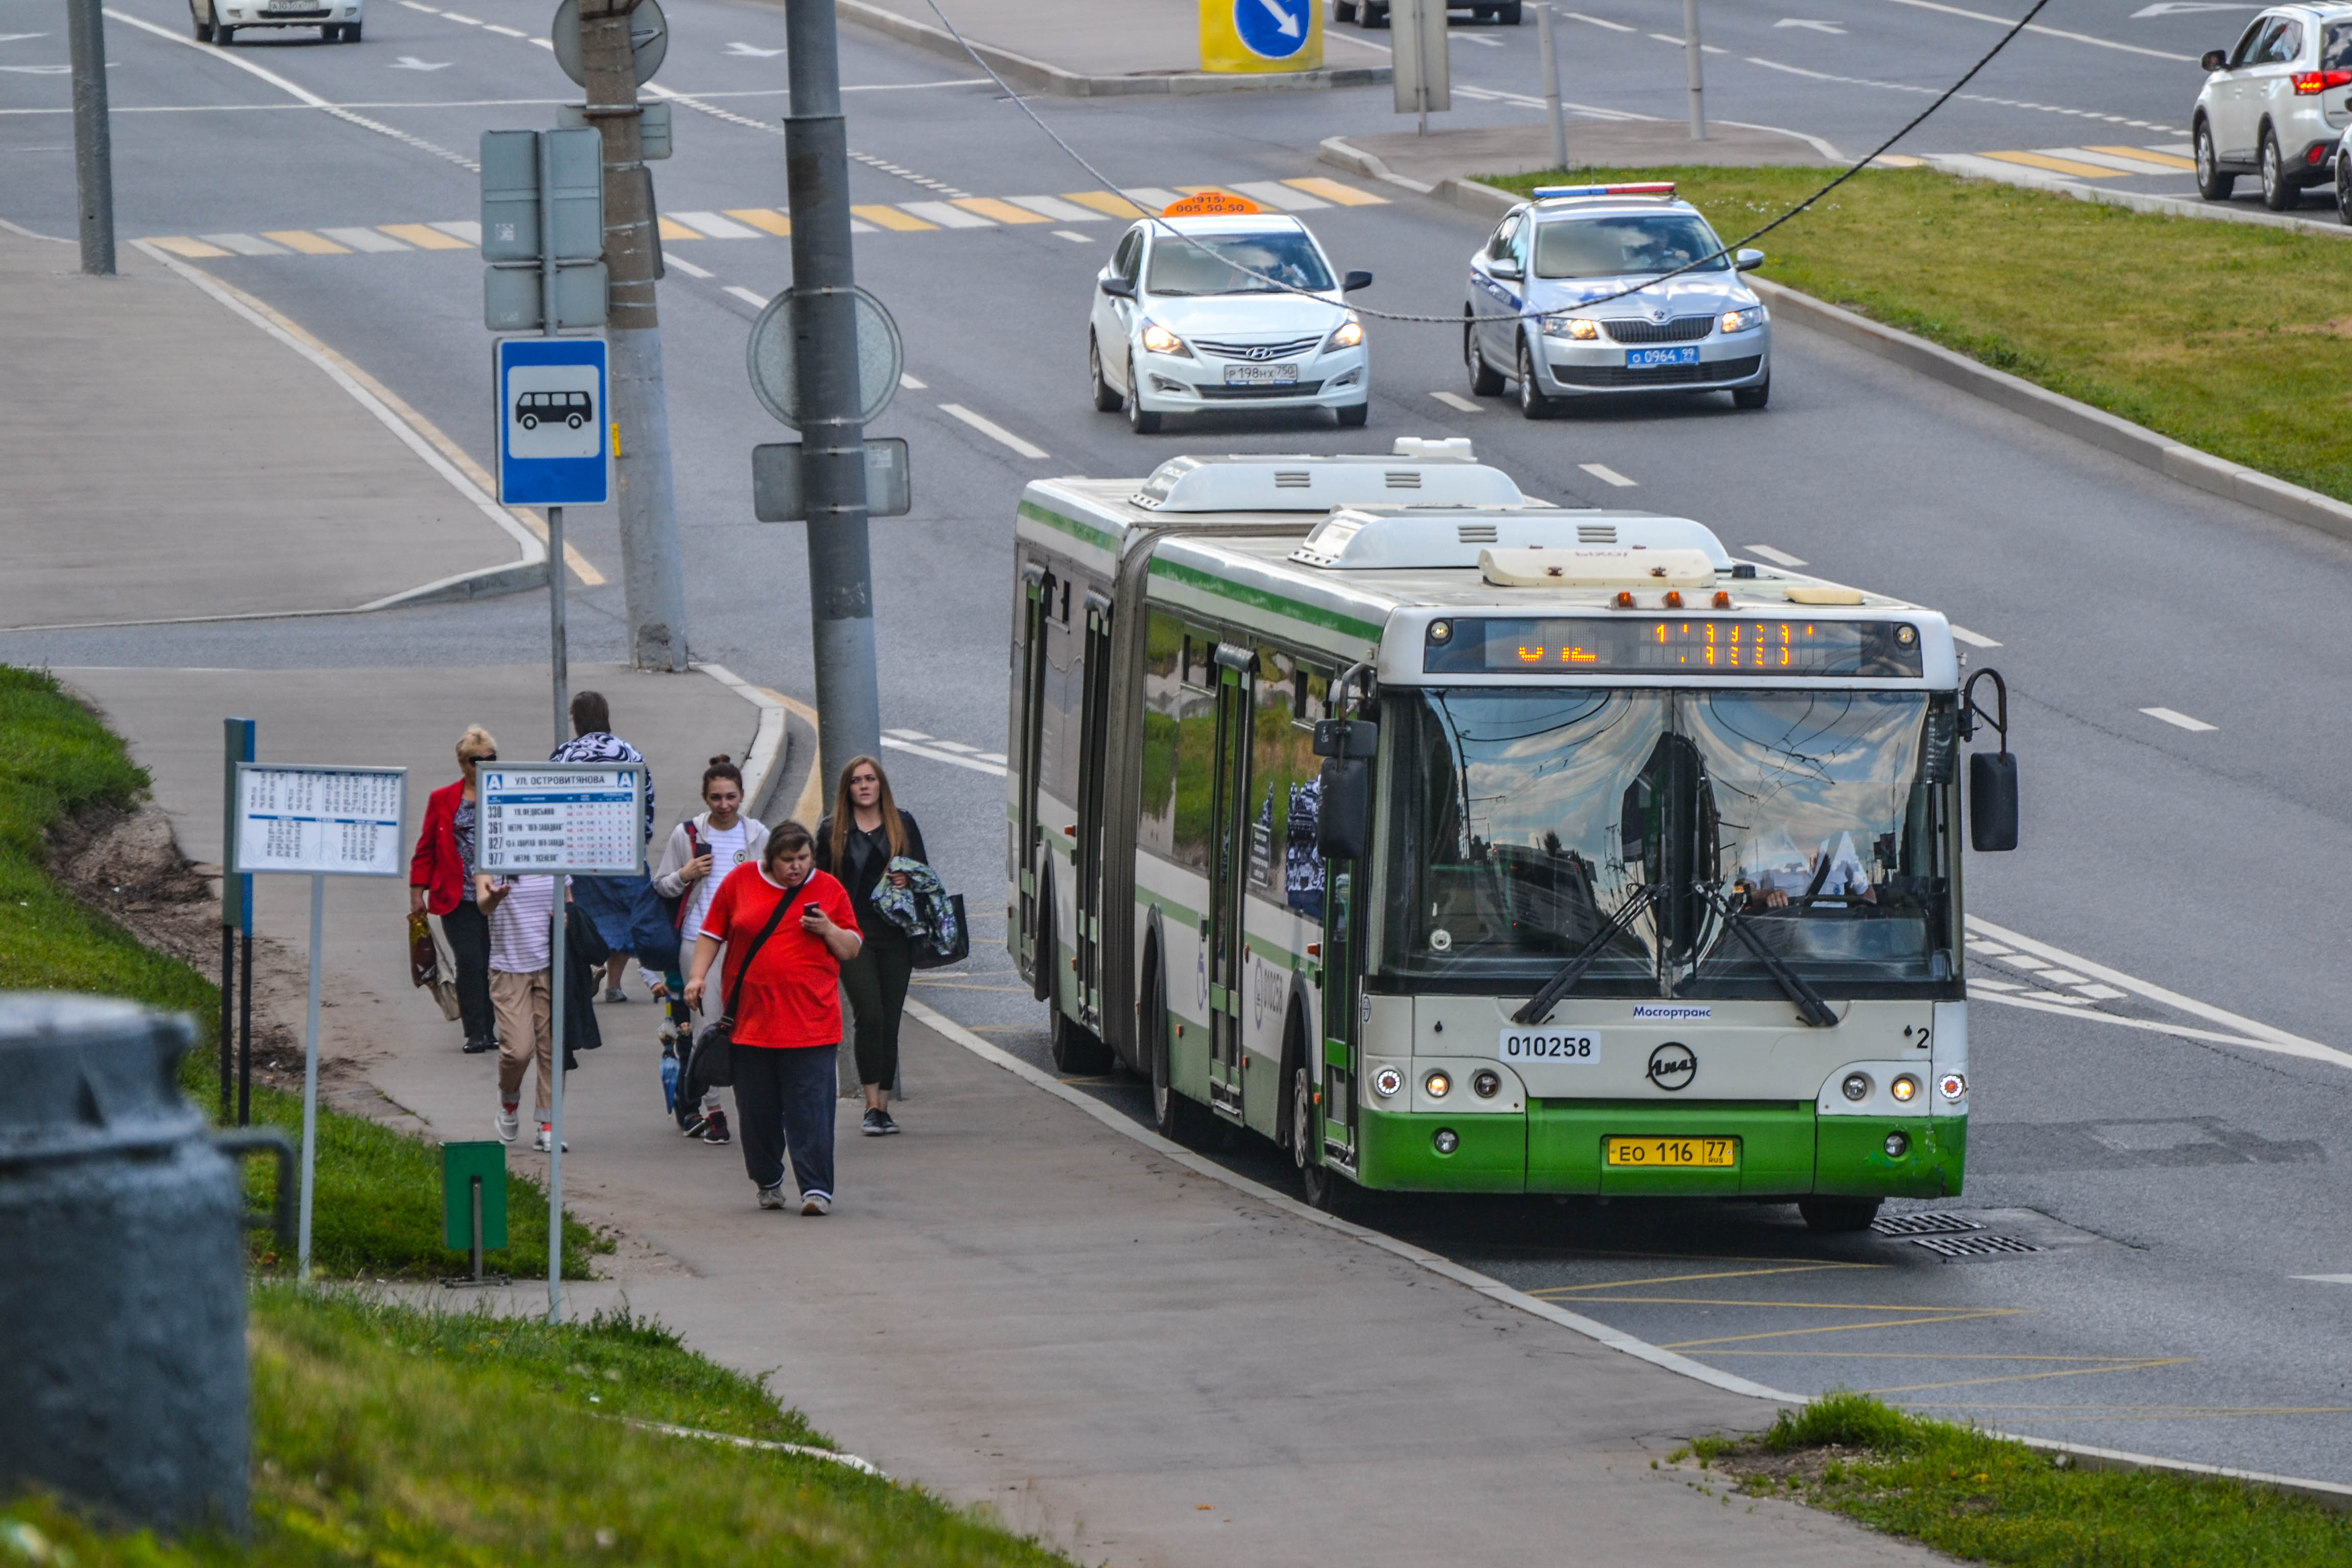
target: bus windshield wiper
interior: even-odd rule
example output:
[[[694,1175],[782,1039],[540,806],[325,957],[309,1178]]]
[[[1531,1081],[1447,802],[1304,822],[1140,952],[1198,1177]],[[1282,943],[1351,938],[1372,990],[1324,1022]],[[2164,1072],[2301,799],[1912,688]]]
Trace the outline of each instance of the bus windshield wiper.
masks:
[[[1659,887],[1654,883],[1638,886],[1601,930],[1558,971],[1513,1017],[1514,1023],[1534,1026],[1547,1018],[1557,1001],[1573,988],[1656,896]]]
[[[1700,883],[1699,890],[1724,921],[1726,928],[1738,937],[1797,1007],[1800,1016],[1809,1025],[1818,1027],[1834,1027],[1842,1021],[1815,989],[1780,956],[1769,950],[1748,924],[1746,910],[1734,908],[1717,888]],[[1816,875],[1816,889],[1822,879]]]

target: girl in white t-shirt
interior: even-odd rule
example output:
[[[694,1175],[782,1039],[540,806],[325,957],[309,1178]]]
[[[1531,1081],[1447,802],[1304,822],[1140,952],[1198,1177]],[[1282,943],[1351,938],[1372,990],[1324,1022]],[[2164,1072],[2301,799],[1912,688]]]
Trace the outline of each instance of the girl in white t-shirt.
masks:
[[[723,754],[713,758],[703,777],[702,793],[707,811],[674,828],[653,879],[655,889],[664,898],[681,899],[679,931],[681,954],[691,954],[719,883],[739,865],[757,862],[768,837],[767,825],[741,814],[744,799],[740,771]],[[692,1020],[683,1003],[683,972],[673,969],[657,978],[647,971],[642,975],[650,992],[665,1002],[667,1017],[662,1034],[664,1055],[682,1067],[692,1041]],[[719,1145],[730,1141],[726,1118],[716,1089],[707,1091],[699,1106],[678,1103],[673,1108],[683,1134]]]

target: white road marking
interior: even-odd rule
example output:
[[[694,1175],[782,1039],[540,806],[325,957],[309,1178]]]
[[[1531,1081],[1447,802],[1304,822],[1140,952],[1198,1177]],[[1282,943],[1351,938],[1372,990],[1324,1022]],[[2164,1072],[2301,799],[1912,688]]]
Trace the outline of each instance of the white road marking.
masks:
[[[941,410],[1023,456],[1034,459],[1045,459],[1049,454],[989,419],[958,404],[940,405]]]
[[[419,3],[419,0],[400,0],[401,4],[413,10],[433,15],[440,14],[439,8]]]
[[[674,268],[688,276],[701,279],[708,279],[716,276],[711,271],[684,258],[669,257],[665,250],[663,260],[666,268]]]
[[[665,215],[710,238],[724,239],[750,239],[761,237],[758,232],[744,225],[709,211],[672,212]]]
[[[1781,18],[1774,24],[1776,28],[1805,28],[1836,36],[1845,36],[1846,28],[1837,23],[1822,20],[1794,18]]]
[[[387,68],[425,72],[429,72],[449,68],[454,62],[428,62],[413,56],[402,56],[394,64]]]
[[[1659,33],[1650,33],[1649,37],[1658,41],[1664,42],[1677,47],[1686,47],[1685,39],[1682,37]],[[1714,54],[1718,55],[1728,54],[1728,50],[1713,46],[1707,46],[1701,43],[1701,50],[1703,54]]]
[[[2240,1032],[2235,1037],[2186,1030],[2188,1037],[2210,1038],[2352,1068],[2352,1054],[2288,1032],[2136,978],[1969,914],[1966,919],[1968,931],[2032,952],[2160,1005]],[[2090,1014],[2108,1021],[2181,1035],[2178,1026],[2123,1019],[2108,1014]]]
[[[365,252],[385,252],[404,251],[413,248],[404,242],[369,227],[336,227],[319,230],[321,234],[355,250]]]
[[[480,242],[480,226],[478,222],[474,220],[431,221],[427,226],[478,247]]]
[[[1450,391],[1433,391],[1430,395],[1445,405],[1460,412],[1470,414],[1480,414],[1486,411],[1484,406],[1466,397]]]
[[[1792,568],[1800,568],[1809,564],[1806,561],[1766,544],[1751,543],[1743,547],[1750,553],[1776,565]]]
[[[1507,46],[1500,40],[1475,34],[1456,32],[1450,36],[1458,41],[1485,47],[1501,48]]]
[[[451,11],[445,11],[440,14],[446,19],[465,25],[475,26],[486,26],[480,20]]]
[[[1010,204],[1057,221],[1068,223],[1086,223],[1108,221],[1108,216],[1052,196],[1032,195],[1005,197]]]
[[[1183,198],[1174,191],[1153,187],[1121,188],[1119,194],[1155,215]]]
[[[902,372],[900,378],[900,384],[903,389],[919,391],[927,389],[927,384],[909,374]]]
[[[1304,211],[1328,207],[1333,204],[1274,181],[1235,183],[1230,187],[1233,191],[1279,211]]]
[[[243,233],[225,233],[200,236],[205,241],[242,256],[261,256],[291,254],[286,247]]]
[[[1953,623],[1948,628],[1955,639],[1972,647],[1986,648],[1997,647],[2004,646],[1997,641]]]
[[[1930,86],[1843,75],[1810,69],[1759,57],[1747,57],[1747,62],[1762,68],[1818,80],[1868,87],[1879,89],[1935,96],[1944,89]],[[2071,117],[2105,120],[2108,117],[2088,110],[1975,93],[1954,93],[1954,100],[2002,107],[2058,113]],[[1953,155],[1948,172],[1977,173],[1973,165],[1981,164],[1988,175],[2016,175],[2019,166]],[[2188,134],[2185,129],[2137,121],[2123,121],[2177,135]]]
[[[2190,732],[2203,732],[2216,731],[2219,727],[2170,709],[2162,707],[2148,707],[2139,710],[2144,714]]]
[[[517,38],[524,38],[530,36],[523,31],[495,24],[485,24],[485,31]]]
[[[2194,64],[2199,57],[2154,49],[2036,24],[2028,24],[2024,30],[2089,45],[2180,63]],[[2016,26],[2013,19],[1966,9],[1931,0],[1889,0],[1889,3],[1912,6],[1999,26],[2006,29]]]
[[[1082,244],[1089,244],[1093,243],[1090,236],[1065,229],[1050,231],[1057,237]]]
[[[898,204],[907,212],[945,228],[965,228],[998,226],[993,220],[945,202],[924,201]]]
[[[765,309],[770,300],[753,290],[740,285],[730,285],[725,288],[726,292],[757,308]]]
[[[880,742],[887,749],[901,751],[997,777],[1006,776],[1006,769],[1003,764],[987,763],[975,756],[967,756],[935,749],[929,745],[903,740],[886,734]]]
[[[1622,488],[1635,488],[1637,482],[1624,476],[1605,465],[1597,463],[1579,464],[1580,469],[1612,487]]]
[[[786,51],[780,47],[762,47],[746,42],[731,41],[726,46],[726,54],[731,57],[757,58],[773,58],[782,55]]]
[[[2039,978],[2048,983],[2079,986],[2088,983],[2087,977],[2061,968],[2048,968],[2040,973]]]
[[[2116,988],[2097,984],[2081,984],[2074,987],[2081,994],[2095,1000],[2119,1000],[2126,994]]]
[[[2352,1274],[2317,1274],[2302,1276],[2290,1276],[2293,1279],[2314,1282],[2352,1285]],[[2245,7],[2230,7],[2233,9],[2241,9]]]
[[[1609,30],[1622,33],[1631,33],[1637,30],[1633,26],[1574,12],[1564,12],[1560,14],[1574,19]]]

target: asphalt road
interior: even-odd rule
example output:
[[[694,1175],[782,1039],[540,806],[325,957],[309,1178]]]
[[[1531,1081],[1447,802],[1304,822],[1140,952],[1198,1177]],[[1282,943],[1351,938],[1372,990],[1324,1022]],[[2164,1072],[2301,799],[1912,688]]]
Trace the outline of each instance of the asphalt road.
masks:
[[[1046,473],[1139,474],[1181,450],[1361,450],[1400,434],[1465,435],[1537,495],[1687,514],[1826,573],[1946,607],[2011,679],[2026,792],[2026,848],[1969,866],[1971,909],[1998,927],[1974,961],[1975,1160],[1958,1214],[2039,1250],[1953,1262],[1900,1238],[1811,1239],[1780,1209],[1403,1204],[1387,1223],[1582,1311],[1780,1388],[1864,1387],[2017,1431],[2352,1481],[2352,1396],[2342,1329],[2352,1277],[2342,1166],[2352,1060],[2295,1042],[2352,1047],[2336,872],[2352,848],[2352,746],[2336,715],[2352,660],[2340,636],[2352,549],[2181,488],[1796,329],[1782,331],[1772,408],[1741,416],[1714,399],[1525,424],[1502,402],[1465,412],[1455,331],[1377,325],[1371,431],[1230,418],[1145,439],[1087,410],[1082,376],[1086,290],[1119,225],[1108,219],[861,235],[859,275],[898,314],[914,380],[873,430],[913,444],[915,512],[874,525],[882,684],[898,784],[950,878],[985,910],[1001,874],[1001,781],[980,753],[1003,751],[1011,510],[1023,481]],[[289,40],[200,50],[170,0],[126,0],[109,20],[121,229],[221,251],[194,263],[270,302],[366,368],[483,459],[491,447],[477,258],[464,247],[321,254],[206,241],[468,220],[477,209],[468,157],[482,129],[547,123],[572,90],[538,45],[544,5],[473,0],[465,17],[377,0],[359,47]],[[751,522],[747,447],[779,437],[743,382],[742,341],[757,302],[790,280],[784,240],[674,237],[662,300],[693,648],[756,681],[810,698],[800,530]],[[2242,12],[2132,16],[2126,4],[2059,0],[2020,43],[1907,149],[1965,152],[2174,141],[2198,81],[2189,58],[2241,25]],[[1835,0],[1788,27],[1769,10],[1708,16],[1712,111],[1865,149],[1999,36],[1994,24],[1916,0]],[[856,200],[885,205],[1095,189],[973,73],[844,28]],[[285,667],[525,662],[544,652],[544,601],[530,597],[365,617],[0,636],[0,658],[25,664]],[[663,87],[678,93],[677,156],[656,174],[664,213],[719,216],[782,204],[781,10],[763,5],[678,0]],[[1386,90],[1039,105],[1118,186],[1308,178],[1321,136],[1396,129]],[[0,92],[0,217],[52,234],[72,232],[67,88],[50,12],[1,1]],[[1339,264],[1379,274],[1366,302],[1396,311],[1452,314],[1475,221],[1402,196],[1308,214]],[[1680,115],[1679,5],[1615,0],[1573,37],[1571,96],[1601,111]],[[993,951],[920,994],[1017,1050],[1042,1057],[1037,1013]],[[1454,49],[1462,124],[1526,119],[1533,27]],[[610,514],[573,513],[572,538],[611,581],[573,592],[574,658],[619,658],[619,554]],[[269,409],[197,409],[230,447],[272,440]]]

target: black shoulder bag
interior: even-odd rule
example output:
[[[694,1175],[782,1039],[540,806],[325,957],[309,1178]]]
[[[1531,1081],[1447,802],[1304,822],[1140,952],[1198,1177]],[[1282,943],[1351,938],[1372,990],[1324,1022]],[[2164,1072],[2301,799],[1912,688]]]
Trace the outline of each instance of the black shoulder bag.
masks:
[[[730,988],[722,1016],[702,1030],[694,1042],[680,1093],[698,1101],[704,1092],[711,1087],[732,1087],[731,1044],[741,993],[753,962],[796,900],[797,888],[782,895],[769,920],[747,949],[733,985]]]

